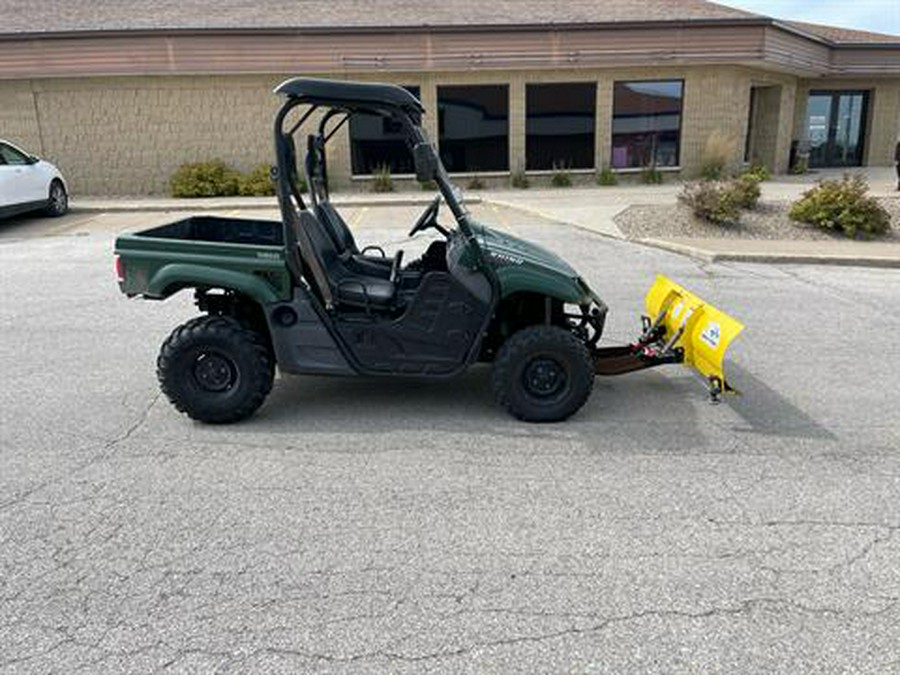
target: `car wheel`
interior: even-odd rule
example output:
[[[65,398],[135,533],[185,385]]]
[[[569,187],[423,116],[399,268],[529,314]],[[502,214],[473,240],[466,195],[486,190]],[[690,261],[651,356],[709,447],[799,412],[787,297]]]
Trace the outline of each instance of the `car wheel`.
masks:
[[[552,326],[534,326],[520,330],[509,338],[501,348],[493,365],[492,384],[496,401],[517,418],[531,422],[557,422],[568,418],[580,409],[591,395],[594,379],[593,362],[585,345],[567,330]]]
[[[250,416],[260,407],[271,390],[274,377],[274,362],[264,336],[229,317],[205,316],[190,321],[176,329],[163,344],[157,362],[157,373],[161,388],[177,410],[200,422],[219,424],[236,422]]]
[[[45,210],[47,214],[52,217],[59,217],[66,214],[68,210],[68,196],[65,188],[61,181],[55,179],[50,186],[47,206]]]

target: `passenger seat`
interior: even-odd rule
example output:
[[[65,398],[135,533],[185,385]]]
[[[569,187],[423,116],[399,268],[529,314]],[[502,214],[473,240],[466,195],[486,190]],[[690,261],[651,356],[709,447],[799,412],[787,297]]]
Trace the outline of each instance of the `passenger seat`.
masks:
[[[387,273],[382,276],[370,275],[360,272],[352,267],[340,256],[329,233],[312,211],[306,210],[301,213],[300,226],[304,228],[309,237],[318,260],[326,276],[331,292],[337,303],[366,309],[385,310],[393,308],[396,292],[395,284],[389,280],[391,265],[386,265]]]
[[[392,259],[385,256],[366,255],[360,251],[349,227],[331,203],[327,201],[322,201],[315,206],[315,212],[318,219],[325,229],[340,257],[347,264],[350,269],[363,274],[386,278],[390,275],[392,264]]]

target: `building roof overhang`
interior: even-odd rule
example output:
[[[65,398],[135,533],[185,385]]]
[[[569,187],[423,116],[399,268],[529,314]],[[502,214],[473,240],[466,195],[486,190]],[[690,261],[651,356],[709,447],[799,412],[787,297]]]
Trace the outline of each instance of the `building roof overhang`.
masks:
[[[445,26],[362,27],[346,28],[320,27],[297,29],[285,28],[118,30],[0,34],[0,79],[126,75],[248,74],[289,72],[320,73],[402,72],[448,70],[572,69],[638,66],[747,65],[810,77],[831,77],[877,75],[900,76],[900,44],[876,41],[838,43],[794,25],[763,17],[749,16],[745,18],[537,25],[530,24]]]

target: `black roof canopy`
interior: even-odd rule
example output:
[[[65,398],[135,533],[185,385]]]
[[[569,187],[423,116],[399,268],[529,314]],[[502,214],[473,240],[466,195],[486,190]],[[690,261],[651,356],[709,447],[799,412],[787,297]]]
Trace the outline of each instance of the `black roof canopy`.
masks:
[[[401,108],[407,112],[419,115],[424,112],[424,108],[419,100],[404,88],[393,84],[353,82],[315,78],[301,78],[288,79],[275,88],[275,93],[312,104],[342,107],[350,110],[387,107]]]

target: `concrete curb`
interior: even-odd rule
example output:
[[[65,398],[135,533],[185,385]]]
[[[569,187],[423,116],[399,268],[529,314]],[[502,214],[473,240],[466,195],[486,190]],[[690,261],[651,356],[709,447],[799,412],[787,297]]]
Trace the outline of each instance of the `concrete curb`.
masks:
[[[764,253],[758,252],[714,251],[667,240],[648,238],[634,241],[635,243],[676,253],[707,262],[736,262],[782,264],[807,264],[885,268],[900,268],[900,250],[896,256],[884,255],[837,254],[817,253],[802,254],[771,252]]]
[[[132,212],[189,212],[271,210],[278,210],[277,200],[273,199],[240,200],[218,199],[213,200],[193,199],[153,201],[108,200],[86,201],[73,200],[70,205],[70,211],[84,213],[107,212],[111,213]],[[432,201],[433,195],[399,195],[395,198],[337,197],[332,202],[339,207],[417,206],[425,206]],[[468,197],[463,200],[465,204],[480,204],[482,200],[478,197]]]

